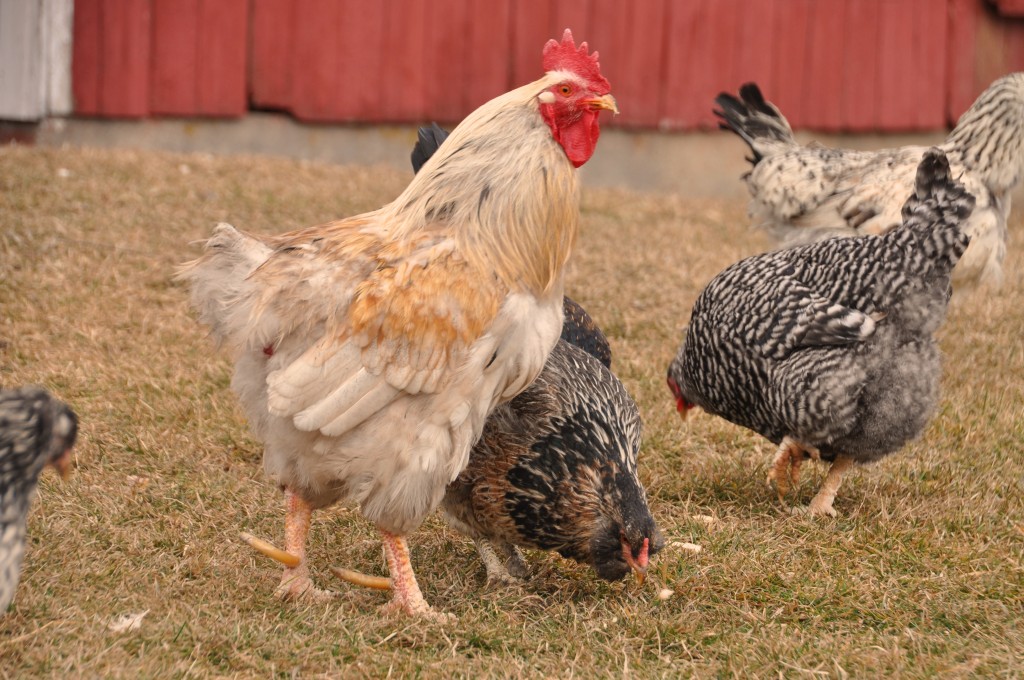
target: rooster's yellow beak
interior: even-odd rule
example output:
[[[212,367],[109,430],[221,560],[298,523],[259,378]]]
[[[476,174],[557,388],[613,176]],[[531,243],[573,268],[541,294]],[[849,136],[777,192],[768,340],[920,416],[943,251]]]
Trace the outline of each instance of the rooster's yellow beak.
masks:
[[[585,100],[585,101],[591,108],[608,110],[617,115],[619,112],[616,101],[612,95],[608,94],[606,95]]]

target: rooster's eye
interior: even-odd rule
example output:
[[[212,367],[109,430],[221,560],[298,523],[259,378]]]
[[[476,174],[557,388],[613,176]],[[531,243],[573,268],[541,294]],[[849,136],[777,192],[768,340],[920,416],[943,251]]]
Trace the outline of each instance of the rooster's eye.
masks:
[[[564,84],[559,87],[559,92],[564,96],[568,96],[572,93],[572,89],[568,84]]]

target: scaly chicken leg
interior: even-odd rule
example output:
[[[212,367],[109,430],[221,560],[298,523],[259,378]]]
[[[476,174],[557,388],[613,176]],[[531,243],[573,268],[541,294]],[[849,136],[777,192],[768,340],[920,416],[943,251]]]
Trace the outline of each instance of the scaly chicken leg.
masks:
[[[799,471],[804,459],[804,452],[816,460],[820,460],[820,454],[816,448],[804,445],[787,436],[783,438],[773,460],[767,479],[768,486],[775,485],[780,502],[784,502],[785,497],[791,488],[797,485],[799,478]]]
[[[281,581],[275,592],[276,597],[283,600],[304,599],[315,601],[323,601],[336,596],[333,592],[319,589],[313,586],[306,561],[306,543],[311,520],[312,510],[311,506],[291,489],[286,488],[285,551],[278,549],[272,545],[246,534],[242,534],[242,539],[259,552],[285,565]]]
[[[853,465],[853,459],[845,456],[837,456],[830,468],[825,480],[817,493],[808,506],[807,512],[812,515],[821,515],[826,514],[834,517],[838,514],[832,506],[838,489],[841,483],[843,474]]]
[[[386,606],[387,610],[400,612],[445,621],[452,619],[450,615],[437,612],[425,601],[419,587],[412,567],[409,550],[404,536],[394,534],[381,530],[385,556],[391,577],[392,601]]]

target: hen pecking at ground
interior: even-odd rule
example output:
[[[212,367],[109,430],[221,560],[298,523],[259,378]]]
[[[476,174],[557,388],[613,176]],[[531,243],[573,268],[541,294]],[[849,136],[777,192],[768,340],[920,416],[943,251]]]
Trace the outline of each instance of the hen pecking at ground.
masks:
[[[725,269],[708,284],[696,301],[683,344],[668,369],[668,382],[682,414],[694,405],[757,432],[780,446],[768,478],[776,483],[781,499],[795,479],[804,456],[833,462],[825,480],[809,507],[811,514],[835,514],[832,503],[844,472],[854,463],[869,463],[896,451],[922,431],[934,411],[939,395],[940,357],[934,335],[947,313],[951,272],[970,241],[963,227],[973,208],[975,199],[952,176],[944,152],[931,148],[920,163],[913,192],[904,205],[902,225],[884,235],[836,238],[747,258]]]

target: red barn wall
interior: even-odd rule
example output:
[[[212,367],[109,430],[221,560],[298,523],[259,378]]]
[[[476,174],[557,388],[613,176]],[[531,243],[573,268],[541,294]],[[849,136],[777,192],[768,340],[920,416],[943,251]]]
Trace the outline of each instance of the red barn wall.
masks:
[[[951,124],[996,76],[1024,67],[1024,0],[555,0],[113,0],[75,0],[73,87],[77,114],[109,117],[184,116],[241,116],[253,109],[282,110],[301,120],[321,122],[387,122],[456,121],[489,98],[539,76],[541,46],[566,26],[596,47],[623,113],[608,124],[638,128],[687,129],[714,126],[713,97],[722,90],[735,91],[742,82],[756,81],[796,127],[836,131],[888,131],[934,129]]]

